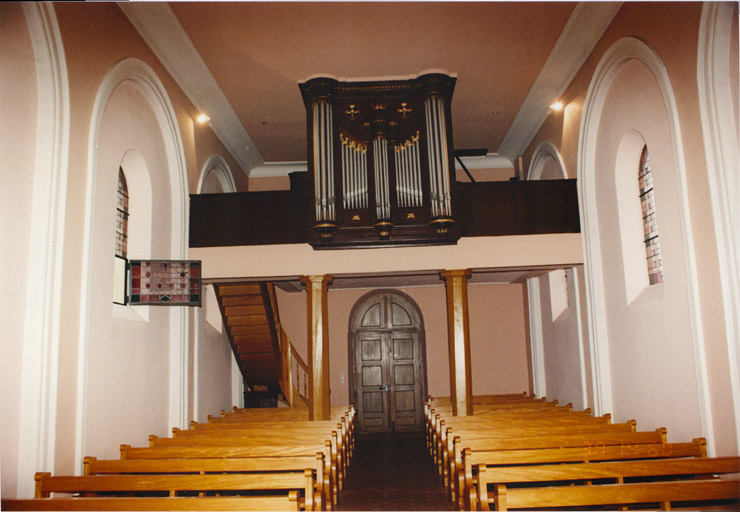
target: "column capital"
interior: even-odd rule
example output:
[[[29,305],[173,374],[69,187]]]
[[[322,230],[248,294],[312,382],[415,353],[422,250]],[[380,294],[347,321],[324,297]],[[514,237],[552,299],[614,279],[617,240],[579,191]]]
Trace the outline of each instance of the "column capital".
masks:
[[[446,281],[449,279],[461,278],[468,279],[472,276],[472,270],[468,269],[453,269],[451,270],[444,270],[440,271],[440,278]]]
[[[311,285],[318,284],[323,284],[327,285],[327,286],[333,282],[334,276],[327,274],[322,274],[320,275],[306,275],[300,276],[300,281],[307,287]]]

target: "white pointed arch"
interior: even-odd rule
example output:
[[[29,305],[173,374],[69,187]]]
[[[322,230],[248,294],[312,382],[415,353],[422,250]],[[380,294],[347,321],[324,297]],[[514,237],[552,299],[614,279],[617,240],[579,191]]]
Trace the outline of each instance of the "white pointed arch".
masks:
[[[212,176],[216,178],[221,185],[224,192],[236,192],[237,190],[235,181],[233,175],[229,166],[225,159],[219,155],[213,155],[205,163],[201,171],[196,193],[201,195],[204,184],[208,178]]]
[[[551,158],[554,160],[561,174],[560,178],[564,179],[567,178],[566,168],[562,157],[559,151],[555,145],[548,141],[542,141],[535,149],[532,156],[527,174],[527,180],[540,180],[546,163]]]
[[[106,106],[115,88],[123,81],[130,81],[136,84],[147,99],[158,122],[167,156],[171,207],[171,234],[170,259],[184,259],[187,255],[188,211],[187,170],[182,139],[176,114],[163,84],[151,68],[141,60],[134,58],[127,58],[114,65],[104,77],[98,90],[93,107],[89,133],[84,235],[82,259],[82,275],[78,364],[76,433],[75,453],[78,464],[76,471],[81,471],[81,462],[85,453],[87,388],[89,345],[91,318],[93,239],[95,213],[95,197],[98,163],[98,149],[100,132]],[[186,428],[188,420],[188,347],[189,325],[187,312],[182,308],[170,308],[169,424]]]
[[[62,294],[62,276],[70,122],[69,85],[63,43],[53,4],[23,2],[23,6],[36,64],[37,109],[34,180],[27,289],[36,291],[28,294],[25,316],[21,394],[20,432],[18,451],[18,497],[32,497],[34,492],[33,482],[29,477],[38,471],[52,471],[54,466],[56,427],[57,384]]]
[[[737,19],[737,4],[733,2],[704,2],[699,35],[697,73],[700,111],[717,245],[727,344],[735,422],[736,443],[740,447],[740,269],[738,265],[740,258],[740,178],[738,174],[740,154],[736,121],[738,106],[733,100],[730,85],[737,77],[731,77],[730,62],[733,57],[731,47],[733,16]]]
[[[604,273],[599,232],[595,172],[597,137],[603,107],[612,82],[623,65],[635,58],[648,68],[658,83],[666,112],[672,144],[683,254],[686,271],[688,308],[695,365],[695,376],[697,385],[702,436],[706,438],[708,453],[714,453],[713,432],[704,341],[698,290],[698,278],[689,208],[686,178],[686,169],[678,111],[675,97],[665,64],[653,48],[637,38],[626,37],[613,44],[604,54],[594,73],[585,98],[579,136],[577,180],[583,238],[588,324],[591,347],[592,381],[594,393],[594,410],[597,415],[612,412],[612,393],[606,308],[604,292]]]

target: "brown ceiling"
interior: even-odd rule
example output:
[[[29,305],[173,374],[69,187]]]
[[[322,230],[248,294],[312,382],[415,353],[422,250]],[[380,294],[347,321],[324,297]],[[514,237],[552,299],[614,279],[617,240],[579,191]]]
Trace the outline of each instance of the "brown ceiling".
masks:
[[[487,148],[490,153],[496,152],[575,7],[575,3],[545,2],[419,2],[402,3],[314,2],[176,2],[169,5],[266,162],[306,161],[305,112],[297,82],[311,75],[328,74],[350,78],[412,75],[428,69],[442,69],[458,75],[452,106],[454,143],[456,148]]]

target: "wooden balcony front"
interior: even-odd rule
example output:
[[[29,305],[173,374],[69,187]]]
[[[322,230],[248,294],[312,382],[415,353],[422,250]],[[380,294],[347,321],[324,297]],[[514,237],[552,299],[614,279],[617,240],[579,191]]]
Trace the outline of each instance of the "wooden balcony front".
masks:
[[[446,236],[437,235],[420,238],[412,226],[396,225],[387,239],[380,239],[371,221],[327,242],[318,242],[312,228],[314,221],[307,185],[302,176],[293,178],[291,190],[279,191],[191,195],[190,220],[190,247],[211,247],[311,243],[317,249],[365,247],[453,244],[461,237],[521,235],[580,232],[580,227],[576,180],[507,181],[456,183],[456,200],[453,206],[453,216],[456,222],[455,230]]]

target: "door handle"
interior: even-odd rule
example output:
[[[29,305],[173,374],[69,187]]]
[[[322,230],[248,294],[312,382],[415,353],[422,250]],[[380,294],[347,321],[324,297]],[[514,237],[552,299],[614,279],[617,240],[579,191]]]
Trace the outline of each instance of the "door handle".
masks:
[[[390,386],[388,385],[384,385],[386,386],[379,386],[378,390],[381,391],[390,391]]]

